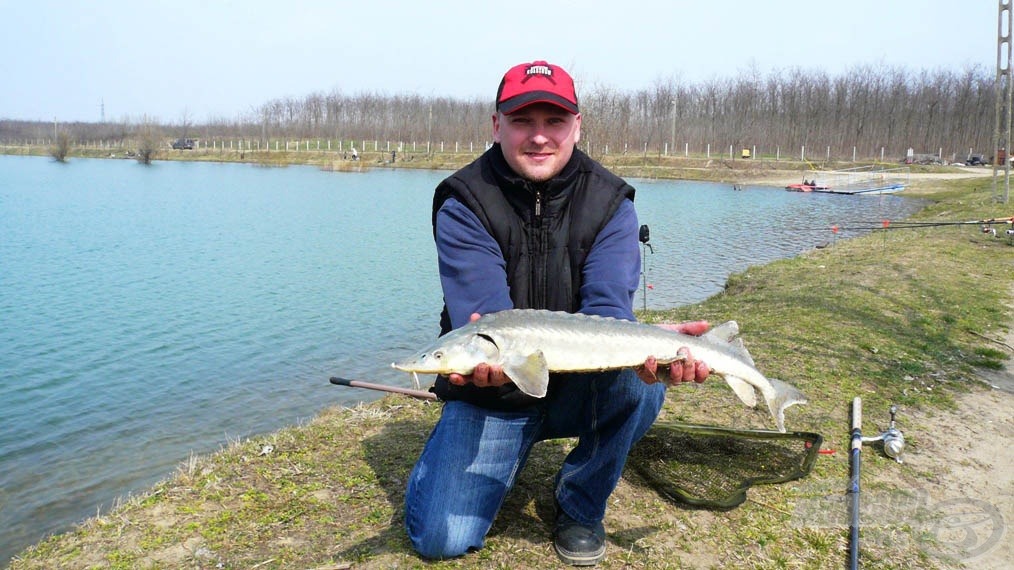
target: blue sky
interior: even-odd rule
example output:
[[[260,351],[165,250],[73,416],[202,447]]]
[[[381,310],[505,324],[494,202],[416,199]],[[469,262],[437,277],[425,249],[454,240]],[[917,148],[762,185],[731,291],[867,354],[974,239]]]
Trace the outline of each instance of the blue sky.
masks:
[[[208,0],[142,1],[0,0],[0,118],[72,121],[99,121],[103,104],[107,120],[136,120],[145,115],[166,122],[237,118],[274,98],[301,97],[314,92],[404,94],[492,99],[503,71],[517,63],[542,58],[566,67],[582,87],[605,86],[624,91],[645,88],[670,78],[693,82],[736,75],[752,67],[763,73],[789,68],[820,69],[836,75],[860,65],[904,66],[910,70],[979,67],[992,75],[996,64],[997,0],[771,0],[763,1],[667,0],[560,0],[484,2],[478,0],[384,1],[222,1]]]

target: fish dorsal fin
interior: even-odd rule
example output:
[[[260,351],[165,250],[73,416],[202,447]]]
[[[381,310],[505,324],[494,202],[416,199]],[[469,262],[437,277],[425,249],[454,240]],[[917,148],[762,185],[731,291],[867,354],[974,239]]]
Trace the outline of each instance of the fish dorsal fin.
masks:
[[[524,394],[538,398],[544,397],[547,393],[549,378],[548,364],[542,351],[538,350],[526,356],[518,356],[505,361],[502,366],[504,371],[507,375]]]
[[[728,321],[709,330],[704,336],[728,350],[737,357],[741,358],[752,366],[755,366],[754,361],[739,336],[739,329],[737,321]]]
[[[724,375],[724,379],[730,387],[743,403],[748,406],[753,407],[757,404],[756,392],[753,386],[748,383],[744,380],[738,377],[730,375]]]
[[[706,333],[706,336],[710,337],[717,341],[721,341],[727,343],[732,342],[739,334],[739,329],[737,321],[728,321],[714,327]]]

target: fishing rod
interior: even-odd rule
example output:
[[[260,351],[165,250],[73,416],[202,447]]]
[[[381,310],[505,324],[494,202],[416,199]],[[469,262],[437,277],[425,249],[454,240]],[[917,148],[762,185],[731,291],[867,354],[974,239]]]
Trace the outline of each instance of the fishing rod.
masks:
[[[404,395],[423,400],[436,400],[437,396],[433,393],[427,391],[396,387],[356,380],[343,378],[334,376],[329,379],[331,384],[399,394]]]
[[[791,228],[796,231],[857,231],[903,229],[913,229],[949,226],[972,225],[988,226],[995,224],[1014,224],[1014,217],[1005,217],[1001,218],[992,218],[976,220],[954,221],[928,221],[924,222],[903,220],[899,221],[893,221],[886,219],[878,221],[861,221],[849,222],[827,226],[814,226]]]
[[[654,254],[653,248],[650,243],[650,230],[648,224],[642,224],[639,229],[639,240],[642,245],[642,255],[643,259],[641,268],[643,309],[647,312],[647,290],[648,288],[646,270],[647,272],[647,251],[649,250]]]
[[[850,454],[850,481],[848,491],[851,497],[850,506],[849,545],[849,570],[858,570],[859,546],[860,511],[860,459],[862,444],[861,426],[862,422],[861,398],[857,396],[852,401],[851,447]]]
[[[903,462],[902,456],[905,446],[905,441],[902,433],[896,426],[897,405],[890,406],[890,424],[888,429],[874,437],[863,437],[861,432],[862,420],[862,409],[861,398],[857,396],[852,401],[852,419],[850,465],[850,480],[848,492],[851,496],[850,506],[849,543],[849,570],[858,570],[859,548],[860,513],[860,461],[861,451],[863,443],[883,442],[885,455],[894,459],[899,463]]]

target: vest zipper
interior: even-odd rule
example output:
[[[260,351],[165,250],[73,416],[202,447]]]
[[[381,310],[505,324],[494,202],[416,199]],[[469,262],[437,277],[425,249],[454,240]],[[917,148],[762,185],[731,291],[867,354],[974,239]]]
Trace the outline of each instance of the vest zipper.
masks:
[[[535,192],[535,218],[541,218],[542,200],[542,190],[538,188]]]

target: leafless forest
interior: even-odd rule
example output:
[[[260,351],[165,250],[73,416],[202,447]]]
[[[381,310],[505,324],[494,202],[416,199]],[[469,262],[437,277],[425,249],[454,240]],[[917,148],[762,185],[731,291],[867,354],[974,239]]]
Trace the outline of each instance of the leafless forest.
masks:
[[[856,159],[900,159],[910,147],[917,153],[938,154],[946,160],[963,159],[969,152],[991,154],[995,101],[993,74],[983,68],[920,70],[866,65],[834,77],[820,71],[793,69],[764,74],[747,70],[735,76],[694,83],[673,79],[657,81],[651,88],[629,91],[609,86],[579,85],[583,122],[582,148],[594,154],[722,155],[748,148],[761,157]],[[493,89],[488,99],[465,100],[407,94],[393,95],[374,93],[345,94],[340,91],[273,100],[233,119],[220,118],[197,124],[186,114],[168,122],[149,119],[61,124],[0,119],[0,143],[44,142],[57,138],[57,131],[66,131],[75,145],[110,141],[129,147],[145,129],[155,128],[163,138],[192,137],[210,146],[217,141],[245,141],[246,148],[271,148],[271,141],[360,141],[378,148],[424,149],[432,152],[457,148],[481,150],[489,142]]]

